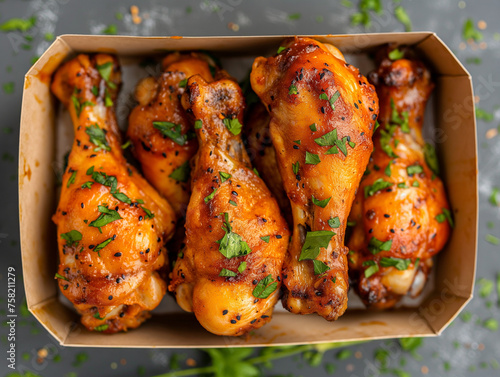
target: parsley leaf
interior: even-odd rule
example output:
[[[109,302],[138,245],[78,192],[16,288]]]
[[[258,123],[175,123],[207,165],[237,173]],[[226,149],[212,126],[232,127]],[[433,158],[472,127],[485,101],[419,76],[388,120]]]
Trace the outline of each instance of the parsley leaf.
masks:
[[[297,175],[299,171],[300,166],[298,160],[296,163],[292,164],[292,169],[294,174]]]
[[[277,288],[278,287],[278,283],[273,279],[271,274],[270,274],[258,282],[252,293],[254,297],[264,299],[268,298]]]
[[[390,161],[384,171],[385,175],[389,177],[391,177],[391,167],[392,161]]]
[[[187,84],[188,80],[186,77],[185,79],[181,80],[178,85],[180,89],[181,88],[185,88]]]
[[[277,51],[277,54],[279,54],[286,49],[286,47],[280,46]]]
[[[262,236],[264,237],[260,237],[260,239],[267,243],[269,243],[270,237],[271,236]]]
[[[336,233],[332,231],[326,231],[317,231],[307,232],[305,241],[303,247],[302,245],[301,253],[299,257],[299,261],[316,259],[320,252],[320,248],[327,248],[332,238]]]
[[[223,267],[219,274],[219,276],[224,277],[233,277],[237,276],[237,273],[234,272]]]
[[[75,183],[75,182],[77,171],[72,171],[72,173],[69,179],[68,180],[67,184],[67,188],[69,188],[71,184]]]
[[[229,118],[224,118],[223,122],[224,124],[230,132],[234,135],[239,135],[241,132],[242,125],[241,124],[238,119],[238,118],[231,119]]]
[[[400,271],[407,270],[409,266],[411,263],[411,259],[404,259],[391,257],[387,258],[388,257],[382,257],[380,261],[380,266],[385,267],[394,267]]]
[[[66,280],[64,281],[69,281],[69,279],[63,276],[58,273],[56,273],[54,277],[54,278],[61,279]]]
[[[422,166],[418,164],[414,164],[414,165],[409,166],[406,168],[407,172],[410,177],[414,175],[415,174],[419,174],[423,172],[423,170]]]
[[[146,214],[146,218],[151,219],[155,217],[155,216],[150,210],[143,206],[140,206]]]
[[[36,23],[36,18],[37,17],[33,16],[28,19],[16,18],[12,18],[8,20],[0,25],[0,30],[4,32],[17,31],[23,32],[23,33],[31,29]]]
[[[111,237],[97,245],[92,251],[95,252],[97,252],[100,258],[100,256],[99,251],[103,249],[105,247],[111,242],[115,239],[112,237]]]
[[[434,174],[439,175],[440,170],[439,169],[439,165],[435,148],[430,144],[426,143],[424,147],[424,155],[426,163]]]
[[[476,42],[480,42],[483,38],[483,34],[476,29],[472,18],[468,18],[463,25],[462,34],[464,40],[467,41],[470,39],[474,40]]]
[[[90,189],[91,187],[94,183],[95,182],[89,181],[85,182],[84,184],[82,184],[81,188],[84,189],[82,188],[86,188]]]
[[[169,176],[171,178],[177,181],[183,182],[187,182],[189,180],[190,174],[190,168],[189,161],[186,161],[186,162],[174,170]]]
[[[204,198],[204,202],[207,204],[209,201],[213,199],[216,193],[217,189],[216,187],[211,193]]]
[[[203,123],[201,119],[197,119],[194,123],[194,129],[201,129],[203,125]]]
[[[389,59],[393,60],[393,61],[401,59],[404,57],[404,51],[402,51],[397,48],[396,48],[391,51],[390,51],[388,55]]]
[[[74,230],[69,231],[69,232],[61,234],[60,237],[66,241],[66,246],[74,246],[72,245],[78,246],[79,241],[82,239],[82,235],[79,231],[75,230]]]
[[[374,261],[370,260],[368,261],[363,262],[363,263],[364,266],[369,265],[369,266],[364,272],[365,278],[369,278],[370,277],[374,274],[379,271],[379,266]]]
[[[333,97],[329,98],[328,97],[326,93],[321,93],[319,97],[319,98],[324,100],[328,100],[332,110],[335,110],[335,106],[334,104],[340,96],[340,92],[338,90],[331,96]]]
[[[122,218],[117,211],[108,208],[104,206],[98,205],[98,210],[101,214],[98,218],[90,223],[89,226],[98,228],[101,233],[102,233],[101,228],[102,227],[112,222],[117,220],[122,219]]]
[[[330,267],[323,262],[315,259],[313,262],[314,274],[316,275],[320,275],[324,273],[329,270],[330,270]]]
[[[340,226],[340,220],[338,216],[334,218],[330,218],[328,221],[329,226],[332,228],[339,228]]]
[[[314,194],[312,197],[312,203],[322,208],[325,208],[331,199],[331,197],[328,198],[323,200],[319,200],[314,197]]]
[[[377,239],[378,238],[372,237],[369,242],[368,247],[369,251],[374,255],[375,255],[382,251],[390,251],[392,246],[393,241],[392,239],[384,242]]]
[[[316,154],[311,153],[307,151],[306,152],[305,159],[305,163],[308,164],[318,165],[321,161],[318,155]]]
[[[238,267],[238,271],[239,273],[243,273],[247,267],[247,263],[246,261],[242,261]]]
[[[412,23],[405,9],[400,5],[394,9],[394,15],[399,22],[405,27],[405,31],[408,32],[412,30]]]
[[[241,236],[236,233],[232,232],[232,228],[228,219],[228,214],[227,211],[224,215],[224,223],[222,228],[226,233],[222,239],[215,242],[219,243],[219,250],[226,258],[230,258],[243,256],[248,254],[252,252],[248,245],[246,241],[243,241]]]
[[[219,171],[219,175],[221,180],[221,183],[223,183],[227,180],[231,178],[233,176],[230,174],[225,172]]]
[[[291,95],[296,95],[298,94],[298,90],[296,86],[292,84],[293,85],[290,85],[288,94]]]
[[[188,134],[181,135],[181,125],[170,122],[153,122],[153,127],[161,132],[161,134],[170,138],[174,142],[179,145],[183,146],[188,139]]]
[[[98,147],[93,150],[96,151],[103,150],[110,151],[111,149],[108,144],[106,138],[106,134],[104,130],[100,128],[98,124],[97,123],[87,127],[86,128],[85,132],[89,135],[90,142],[97,146]]]
[[[439,223],[443,223],[446,219],[447,220],[449,224],[453,229],[454,227],[454,223],[451,211],[445,208],[442,208],[442,213],[435,216],[435,218]]]
[[[392,186],[393,184],[381,178],[378,178],[372,185],[368,185],[364,187],[364,194],[365,198],[372,196],[379,191],[383,190]]]
[[[109,326],[108,324],[101,324],[103,325],[96,326],[94,329],[94,331],[102,332],[103,331],[107,330]]]

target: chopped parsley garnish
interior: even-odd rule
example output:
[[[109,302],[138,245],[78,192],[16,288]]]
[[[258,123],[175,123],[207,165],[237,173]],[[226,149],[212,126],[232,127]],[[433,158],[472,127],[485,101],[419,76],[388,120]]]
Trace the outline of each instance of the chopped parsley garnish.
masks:
[[[409,124],[409,116],[407,111],[403,111],[400,115],[398,112],[395,105],[393,98],[391,98],[391,110],[392,108],[391,117],[391,123],[394,124],[399,125],[401,128],[402,132],[407,133],[411,132],[410,131]]]
[[[237,273],[234,272],[223,267],[219,274],[219,276],[224,277],[233,277],[237,276]]]
[[[314,140],[319,146],[333,146],[325,154],[336,154],[340,151],[347,157],[348,153],[346,143],[348,143],[354,149],[356,143],[349,141],[349,137],[346,136],[339,140],[337,133],[337,129],[335,129]]]
[[[385,267],[394,267],[400,271],[407,270],[409,266],[411,263],[411,259],[404,259],[391,257],[387,258],[388,257],[382,257],[380,261],[380,266]]]
[[[363,266],[369,266],[364,272],[365,278],[368,278],[375,274],[375,273],[379,271],[379,267],[377,263],[375,261],[371,260],[366,260],[368,261],[363,262]]]
[[[98,124],[97,123],[85,128],[87,129],[85,131],[89,136],[90,142],[94,144],[98,148],[94,148],[94,151],[104,150],[108,151],[112,150],[111,149],[108,144],[106,138],[106,134],[104,130],[100,128]]]
[[[286,47],[280,46],[277,51],[277,54],[279,54],[286,49]]]
[[[391,51],[390,51],[388,55],[389,59],[393,60],[393,61],[401,59],[404,57],[404,51],[402,51],[397,48]]]
[[[320,275],[324,273],[329,270],[330,270],[330,267],[320,260],[314,259],[313,262],[314,275]]]
[[[66,241],[66,246],[74,246],[72,245],[78,246],[79,241],[82,239],[82,235],[79,231],[75,230],[74,230],[69,231],[69,232],[61,234],[60,237]]]
[[[454,225],[454,222],[452,216],[451,211],[445,208],[442,208],[442,213],[435,216],[435,219],[440,223],[442,223],[447,220],[449,224],[453,229]]]
[[[483,120],[486,122],[490,122],[494,120],[494,114],[489,112],[485,110],[480,108],[476,108],[475,111],[476,118],[479,120]]]
[[[188,80],[187,78],[182,80],[181,80],[178,85],[181,88],[185,88],[187,84]]]
[[[84,189],[82,188],[86,188],[90,189],[91,187],[94,183],[95,182],[89,181],[85,182],[84,184],[82,184],[81,188]]]
[[[106,92],[105,99],[105,106],[107,107],[111,107],[115,104],[114,103],[110,96],[109,97],[109,93]]]
[[[301,145],[301,140],[296,140],[294,141],[293,142],[299,145]]]
[[[439,165],[435,148],[430,144],[426,143],[424,147],[424,154],[425,160],[428,166],[434,174],[439,175],[440,171],[439,170]]]
[[[112,222],[117,220],[122,219],[122,218],[117,211],[108,208],[104,206],[98,205],[98,211],[101,213],[98,218],[90,223],[89,226],[98,228],[101,233],[102,233],[101,227],[102,227]]]
[[[93,329],[96,331],[101,332],[107,330],[109,326],[108,324],[104,324],[97,326]]]
[[[420,187],[420,183],[419,182],[415,180],[412,184],[413,187]]]
[[[56,273],[55,276],[55,278],[60,279],[62,279],[66,281],[69,281],[69,279],[63,276],[58,273]]]
[[[267,298],[277,289],[278,285],[278,283],[273,279],[271,274],[270,274],[258,282],[252,293],[254,297],[262,299],[266,299]]]
[[[369,242],[368,247],[369,251],[374,255],[375,255],[382,251],[390,251],[392,246],[393,241],[392,239],[384,242],[377,239],[378,238],[372,237]]]
[[[418,164],[414,164],[414,165],[409,166],[406,168],[407,172],[410,177],[416,174],[419,174],[423,172],[423,168],[422,166]]]
[[[124,144],[121,145],[121,149],[125,150],[126,149],[131,145],[131,140],[127,140]]]
[[[242,261],[238,267],[238,271],[239,273],[243,273],[245,270],[247,266],[247,262],[246,261]]]
[[[216,187],[211,193],[204,198],[204,202],[207,204],[209,201],[213,199],[216,193],[217,189]]]
[[[150,210],[143,206],[140,206],[146,214],[146,218],[151,219],[155,217],[155,216]]]
[[[489,201],[492,205],[496,206],[500,206],[500,189],[495,187],[494,187],[489,197]]]
[[[390,143],[392,139],[392,130],[387,131],[382,129],[381,129],[380,133],[381,135],[380,140],[380,144],[382,149],[388,156],[392,158],[396,158],[398,157],[394,152],[390,144]]]
[[[335,111],[335,106],[334,104],[340,96],[340,92],[338,90],[331,96],[333,97],[329,98],[328,97],[326,93],[321,93],[319,97],[320,99],[328,101],[333,111],[334,109]]]
[[[391,167],[392,161],[390,161],[384,171],[385,175],[389,177],[391,177]]]
[[[68,189],[70,185],[74,183],[75,183],[75,182],[77,171],[73,171],[69,179],[68,178],[67,187]]]
[[[248,245],[246,241],[243,241],[241,236],[233,232],[230,223],[228,219],[228,215],[227,211],[224,215],[224,223],[222,228],[225,232],[224,237],[220,240],[215,242],[219,243],[219,250],[226,258],[230,258],[243,256],[252,252]]]
[[[292,84],[293,85],[290,85],[288,94],[291,95],[296,95],[298,94],[298,90],[296,86]]]
[[[98,87],[94,85],[93,87],[92,85],[91,91],[94,96],[98,96],[99,95],[99,91]]]
[[[101,317],[99,312],[97,312],[92,316],[95,318],[99,320],[104,320],[106,316],[102,317]]]
[[[203,121],[201,119],[197,119],[194,123],[194,129],[201,129],[203,125]]]
[[[383,180],[385,179],[379,178],[371,185],[365,186],[364,189],[364,194],[365,198],[372,196],[379,191],[383,190],[392,186],[394,184],[393,183]]]
[[[292,164],[292,169],[294,174],[297,175],[299,171],[300,165],[298,161],[296,163]]]
[[[223,122],[224,124],[230,132],[234,135],[239,135],[241,132],[242,125],[241,124],[238,119],[238,118],[231,119],[229,118],[224,118]]]
[[[227,180],[231,178],[233,176],[230,174],[225,172],[219,171],[219,175],[221,180],[221,183],[223,183]]]
[[[305,163],[308,164],[318,165],[321,161],[318,155],[316,154],[311,153],[307,151],[306,152],[305,159]]]
[[[231,200],[230,199],[228,203],[234,206],[237,206],[237,203],[235,201]]]
[[[111,74],[113,66],[113,62],[107,62],[101,65],[97,65],[96,68],[98,71],[101,77],[103,78],[110,88],[114,89],[117,88],[115,84],[109,81],[110,79]]]
[[[401,188],[406,189],[410,187],[404,182],[400,183],[398,183],[397,186],[399,188]]]
[[[317,131],[317,127],[315,123],[314,123],[309,126],[309,127],[311,131],[315,132]]]
[[[25,32],[31,29],[36,23],[36,18],[37,17],[33,16],[28,19],[16,18],[12,18],[8,20],[0,25],[0,30],[4,32],[19,31],[24,33]]]
[[[314,194],[312,197],[312,203],[322,208],[325,208],[331,199],[331,197],[327,198],[323,200],[319,200],[314,197]]]
[[[170,122],[153,122],[153,127],[161,132],[161,134],[169,138],[177,144],[182,146],[190,139],[190,135],[186,134],[182,135],[181,132],[181,125]]]
[[[86,101],[82,103],[80,103],[77,97],[73,95],[71,96],[71,100],[75,109],[76,115],[79,119],[80,114],[84,107],[89,106],[94,106],[95,104],[89,101]]]
[[[131,199],[125,194],[121,192],[117,191],[118,192],[112,193],[112,195],[113,197],[120,201],[125,203],[130,204],[132,203]]]
[[[271,236],[262,236],[264,237],[260,237],[260,239],[267,243],[269,243],[270,237]]]
[[[189,180],[190,174],[190,168],[189,161],[186,161],[186,162],[174,170],[169,176],[171,178],[177,181],[183,182],[187,182]]]
[[[334,218],[330,218],[328,221],[329,226],[332,228],[339,228],[340,226],[340,220],[338,216]]]
[[[405,27],[405,32],[410,32],[412,29],[412,23],[405,9],[400,5],[398,5],[394,10],[394,15],[399,22]]]
[[[100,255],[99,251],[103,249],[105,247],[111,242],[115,239],[112,237],[111,237],[96,246],[95,247],[92,251],[95,252],[97,252],[99,257],[100,257]]]
[[[332,231],[326,231],[317,231],[307,232],[305,241],[303,247],[302,245],[301,253],[299,257],[299,261],[306,260],[312,260],[316,259],[319,255],[321,248],[327,248],[332,238],[336,233]]]
[[[481,41],[483,38],[483,34],[476,29],[472,18],[468,18],[463,25],[462,34],[464,40],[467,41],[471,39],[477,42]]]

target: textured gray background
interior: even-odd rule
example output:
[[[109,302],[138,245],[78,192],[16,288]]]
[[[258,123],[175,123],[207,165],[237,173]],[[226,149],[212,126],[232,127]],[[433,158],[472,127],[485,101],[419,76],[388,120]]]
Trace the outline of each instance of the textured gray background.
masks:
[[[18,325],[17,366],[44,376],[137,376],[139,367],[145,368],[147,377],[169,371],[170,355],[177,353],[193,358],[203,364],[204,356],[200,351],[169,350],[77,349],[59,347],[56,342],[20,305],[24,296],[21,280],[21,265],[19,245],[17,195],[17,169],[18,135],[23,76],[30,66],[33,57],[41,54],[49,44],[44,38],[45,33],[61,34],[70,33],[99,34],[108,24],[116,24],[119,35],[183,35],[187,36],[279,34],[317,34],[365,32],[363,28],[350,26],[349,16],[356,11],[342,6],[339,1],[299,1],[295,0],[263,1],[220,0],[218,12],[211,5],[213,1],[149,0],[138,1],[68,0],[16,0],[0,1],[0,24],[12,17],[38,16],[37,27],[28,32],[33,38],[30,49],[20,47],[20,33],[0,33],[0,85],[14,81],[14,94],[7,94],[0,89],[1,122],[0,127],[0,189],[1,206],[0,227],[0,299],[0,313],[4,324],[7,266],[15,266],[18,279],[18,306],[22,314]],[[478,276],[492,280],[500,269],[500,248],[485,241],[486,234],[500,235],[500,210],[487,202],[493,186],[500,187],[500,171],[497,167],[500,155],[500,135],[488,140],[485,135],[488,130],[497,127],[500,119],[499,72],[500,37],[498,23],[500,4],[497,0],[434,0],[419,1],[402,0],[403,5],[412,19],[414,31],[435,30],[465,64],[466,58],[481,57],[482,64],[466,64],[473,77],[479,99],[478,107],[496,114],[491,122],[478,121],[480,193],[479,247]],[[424,346],[418,350],[421,358],[400,352],[394,340],[387,344],[395,346],[395,357],[389,359],[389,367],[400,367],[401,357],[407,362],[401,368],[419,377],[427,366],[430,375],[479,376],[500,375],[493,360],[500,359],[498,333],[486,329],[480,323],[489,318],[500,319],[496,290],[487,298],[479,297],[476,287],[476,296],[466,309],[474,315],[469,323],[457,318],[441,337],[424,339]],[[324,362],[335,363],[338,375],[364,376],[373,359],[373,351],[388,343],[376,341],[351,347],[354,356],[342,361],[336,360],[336,351],[325,354],[323,366],[312,368],[298,357],[277,361],[272,370],[266,370],[263,375],[326,376]],[[487,21],[482,48],[460,48],[462,24],[467,17]],[[402,31],[403,27],[392,15],[393,2],[384,0],[384,16],[374,16],[371,31]],[[1,329],[0,376],[8,375],[5,358],[7,327]],[[133,25],[128,7],[138,4],[142,15],[150,14],[140,25]],[[37,351],[43,347],[50,349],[50,355],[41,364],[37,363]],[[74,365],[77,355],[83,353],[88,358],[79,366]],[[290,20],[287,15],[300,12],[300,20]],[[234,31],[227,26],[231,22],[238,24],[240,30]],[[116,11],[126,16],[121,21],[115,18]],[[60,356],[60,361],[49,360],[56,354]],[[446,372],[445,363],[449,363],[450,371]],[[185,12],[188,5],[193,12]]]

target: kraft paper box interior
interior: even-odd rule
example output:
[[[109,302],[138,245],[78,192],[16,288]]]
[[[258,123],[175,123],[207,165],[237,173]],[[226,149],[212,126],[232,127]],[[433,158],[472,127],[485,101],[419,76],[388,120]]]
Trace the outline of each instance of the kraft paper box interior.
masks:
[[[426,113],[426,138],[436,144],[444,181],[455,217],[455,227],[445,248],[437,257],[432,280],[419,301],[406,301],[396,309],[387,311],[367,311],[351,293],[348,312],[335,322],[328,322],[316,315],[298,316],[277,308],[271,322],[248,336],[232,338],[212,335],[198,324],[193,314],[183,312],[168,295],[151,319],[135,330],[111,335],[88,331],[80,325],[78,315],[59,293],[54,276],[58,262],[55,225],[50,221],[58,200],[56,172],[62,167],[62,155],[70,149],[72,141],[72,128],[68,117],[51,94],[49,88],[51,76],[60,63],[78,53],[104,52],[118,54],[124,74],[124,87],[120,96],[122,103],[128,101],[138,79],[152,73],[137,64],[146,57],[160,57],[173,50],[208,50],[220,57],[229,73],[239,78],[248,72],[254,57],[273,55],[285,36],[231,37],[144,37],[65,35],[59,37],[28,72],[25,79],[21,119],[19,169],[19,208],[24,282],[29,310],[61,344],[69,346],[113,347],[176,347],[261,346],[346,341],[415,336],[432,336],[440,334],[472,297],[477,249],[477,162],[475,117],[471,77],[442,41],[434,34],[430,32],[311,36],[321,41],[334,44],[346,54],[348,62],[358,66],[365,75],[374,67],[368,55],[386,43],[412,45],[431,67],[436,86]],[[117,111],[122,128],[128,114],[127,108],[119,104]]]

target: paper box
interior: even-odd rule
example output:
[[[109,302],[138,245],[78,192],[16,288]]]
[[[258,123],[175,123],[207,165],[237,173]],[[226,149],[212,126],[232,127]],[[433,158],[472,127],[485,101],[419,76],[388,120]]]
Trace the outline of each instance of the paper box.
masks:
[[[350,56],[369,53],[389,42],[411,45],[426,59],[433,72],[436,88],[428,110],[428,117],[436,126],[431,138],[436,142],[444,180],[454,214],[456,226],[446,247],[439,255],[436,262],[433,288],[417,307],[403,308],[386,311],[369,311],[362,309],[350,309],[337,322],[328,322],[316,315],[300,316],[276,310],[272,322],[246,337],[231,338],[212,335],[203,329],[192,314],[176,309],[172,312],[156,315],[139,328],[128,332],[110,335],[88,331],[80,325],[78,316],[71,307],[62,303],[54,276],[58,262],[56,230],[51,220],[58,200],[55,168],[62,163],[60,157],[61,142],[69,149],[71,145],[71,126],[61,129],[57,115],[57,104],[49,89],[51,75],[61,62],[77,53],[106,52],[118,54],[124,67],[146,56],[161,55],[173,50],[208,50],[228,60],[237,59],[240,72],[236,73],[227,67],[231,74],[246,72],[255,56],[274,54],[284,36],[232,37],[136,37],[68,35],[59,37],[28,72],[25,79],[21,119],[19,165],[19,209],[24,282],[29,310],[61,344],[69,346],[127,347],[176,347],[260,346],[362,340],[415,336],[432,336],[440,334],[472,297],[477,249],[477,162],[475,117],[471,77],[445,44],[432,32],[313,36],[323,42],[332,43]],[[137,81],[129,82],[124,74],[125,87],[133,88]],[[360,67],[365,75],[367,67]]]

